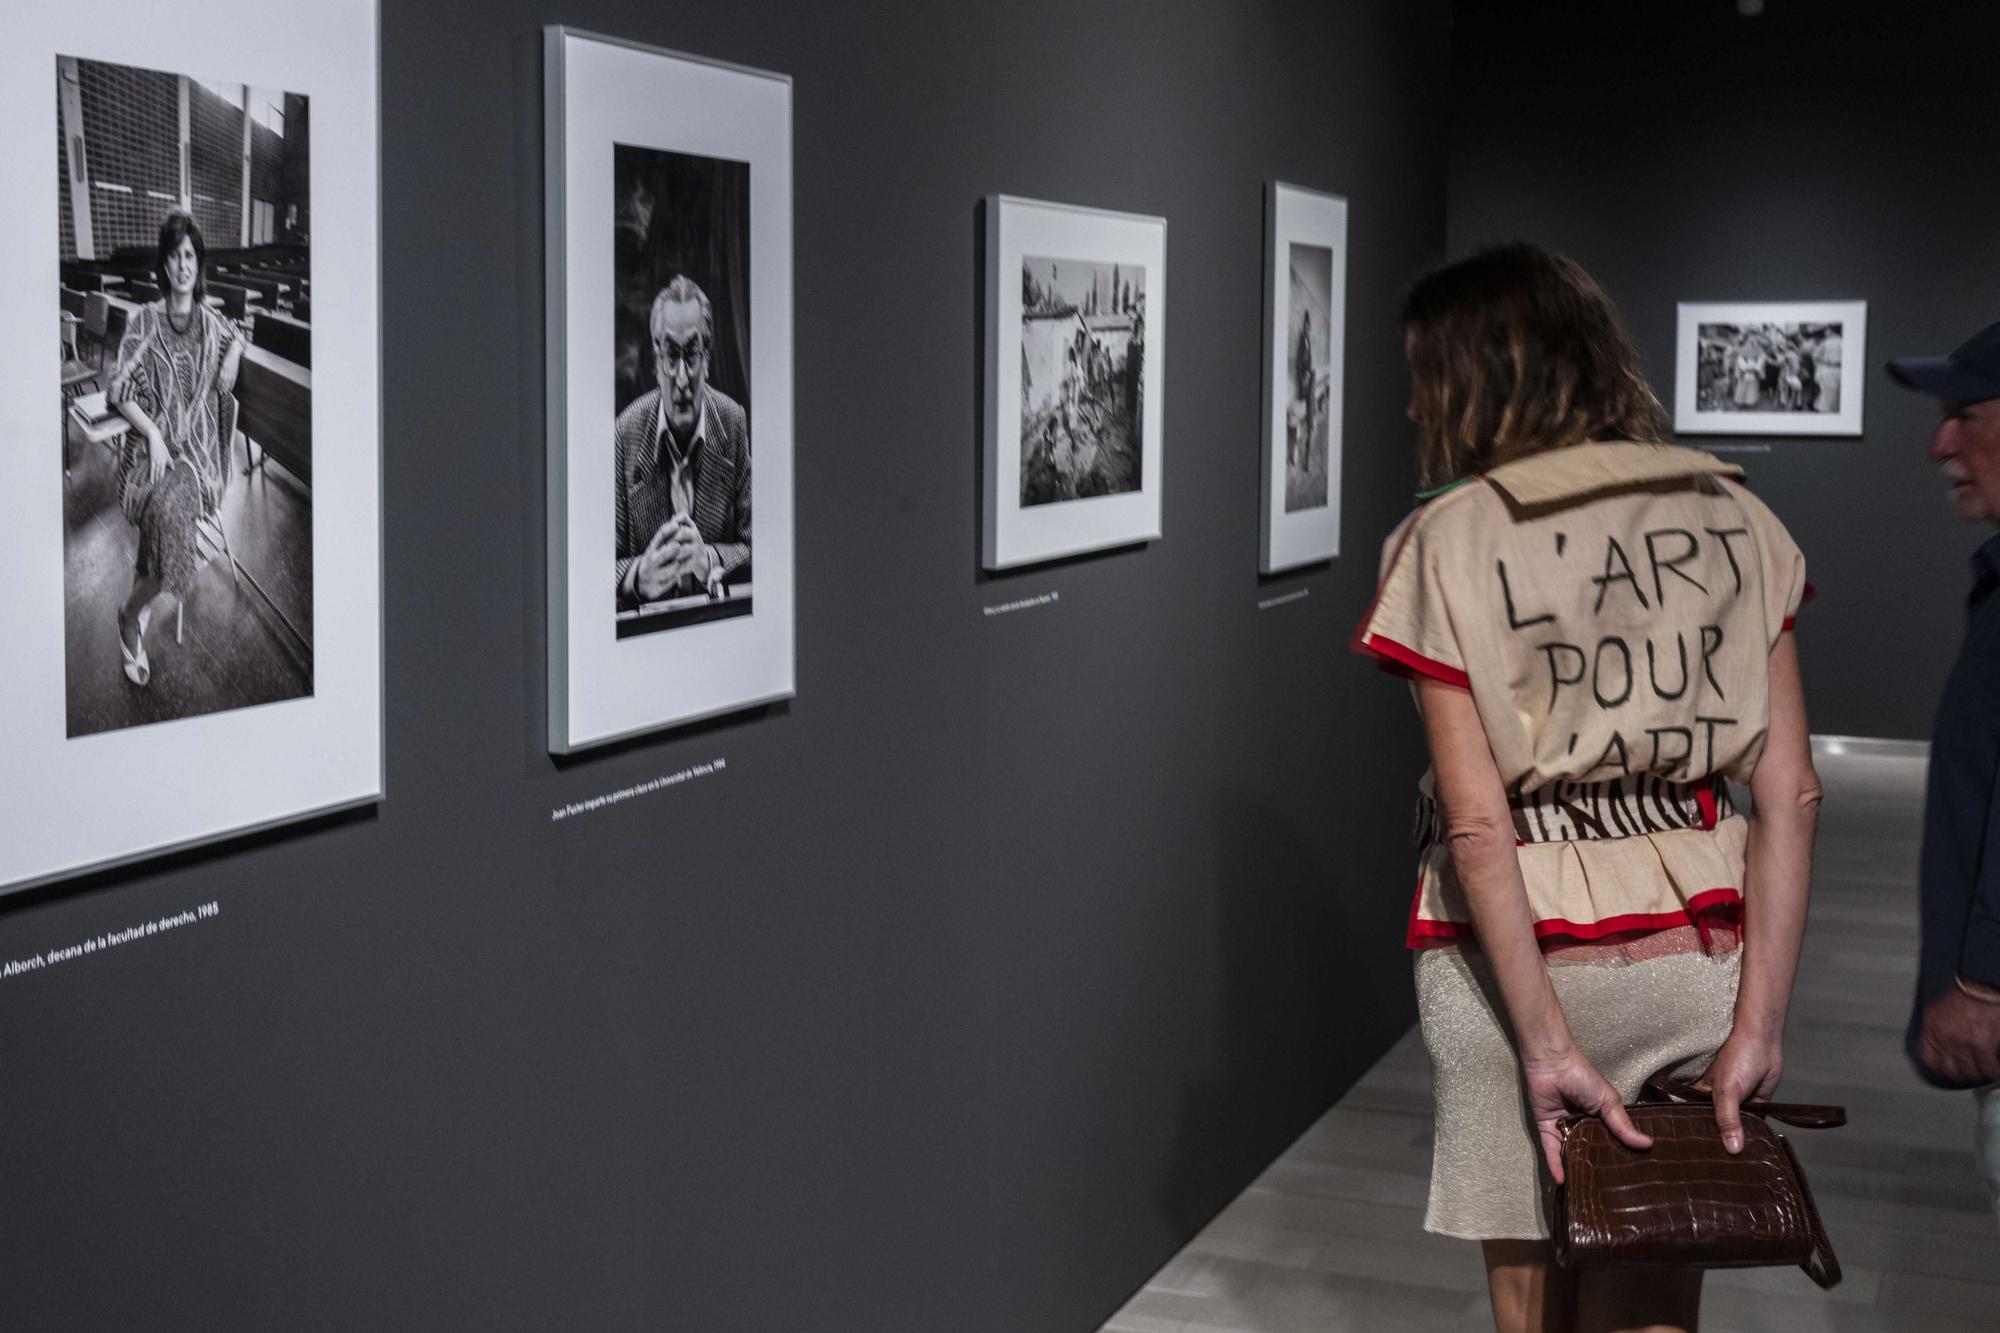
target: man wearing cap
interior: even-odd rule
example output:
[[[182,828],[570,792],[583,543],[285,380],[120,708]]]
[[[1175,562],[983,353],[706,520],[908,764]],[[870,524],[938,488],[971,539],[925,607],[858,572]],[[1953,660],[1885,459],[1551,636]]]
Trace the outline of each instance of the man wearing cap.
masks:
[[[1979,1162],[1996,1209],[2000,1214],[2000,535],[1993,535],[1975,552],[1966,633],[1935,718],[1920,869],[1922,928],[1919,984],[1906,1046],[1924,1079],[1940,1086],[1977,1089]],[[1897,358],[1887,368],[1896,381],[1940,399],[1941,417],[1928,456],[1943,469],[1957,513],[1968,522],[2000,526],[2000,322],[1979,332],[1948,356]]]

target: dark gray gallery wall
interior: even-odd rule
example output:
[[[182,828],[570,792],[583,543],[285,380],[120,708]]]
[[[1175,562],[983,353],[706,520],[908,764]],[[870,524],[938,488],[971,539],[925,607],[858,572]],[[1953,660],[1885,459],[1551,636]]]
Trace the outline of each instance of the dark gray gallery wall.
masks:
[[[1937,416],[1931,402],[1897,388],[1880,366],[1889,355],[1945,351],[2000,314],[2000,178],[1982,141],[1990,118],[2000,7],[1967,2],[1906,6],[1833,0],[1769,0],[1761,17],[1739,18],[1733,0],[1640,0],[1616,5],[1459,0],[1453,37],[1450,224],[1451,253],[1521,236],[1572,254],[1601,280],[1625,312],[1663,400],[1671,400],[1677,300],[1868,300],[1864,435],[1839,439],[1689,437],[1687,442],[1770,448],[1730,454],[1801,542],[1820,596],[1800,620],[1810,723],[1818,733],[1924,738],[1961,628],[1967,554],[1991,531],[1960,526],[1923,451]]]
[[[1442,3],[1003,4],[384,1],[383,88],[388,799],[377,809],[0,902],[0,954],[14,958],[214,900],[215,919],[0,983],[1,1324],[10,1327],[670,1328],[688,1330],[1075,1330],[1095,1327],[1408,1025],[1406,821],[1419,744],[1403,691],[1344,651],[1385,535],[1413,485],[1394,310],[1404,282],[1443,249],[1447,16]],[[796,111],[798,696],[791,704],[557,764],[544,753],[539,31],[550,20],[790,73]],[[1159,214],[1169,219],[1164,540],[991,580],[976,570],[976,200],[991,190]],[[1351,197],[1344,556],[1327,567],[1257,579],[1262,185],[1273,176]],[[721,757],[719,773],[558,823],[551,810]],[[1055,604],[997,617],[983,607],[1048,592]]]

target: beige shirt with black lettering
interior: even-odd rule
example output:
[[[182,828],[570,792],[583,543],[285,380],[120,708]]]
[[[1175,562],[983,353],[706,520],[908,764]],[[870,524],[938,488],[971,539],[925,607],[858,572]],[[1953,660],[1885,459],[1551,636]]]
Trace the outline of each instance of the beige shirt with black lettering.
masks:
[[[1469,688],[1510,798],[1640,775],[1691,785],[1718,774],[1746,783],[1762,751],[1768,723],[1768,655],[1808,594],[1803,557],[1779,519],[1741,483],[1742,470],[1698,449],[1622,442],[1586,444],[1520,459],[1459,485],[1418,508],[1385,542],[1378,595],[1355,635],[1355,646],[1403,675],[1425,675]],[[1523,843],[1519,853],[1537,928],[1544,941],[1587,940],[1689,922],[1692,909],[1740,900],[1745,824],[1737,815],[1708,828],[1676,829],[1608,839]],[[1469,916],[1443,846],[1426,854],[1410,936],[1413,944],[1466,937]]]

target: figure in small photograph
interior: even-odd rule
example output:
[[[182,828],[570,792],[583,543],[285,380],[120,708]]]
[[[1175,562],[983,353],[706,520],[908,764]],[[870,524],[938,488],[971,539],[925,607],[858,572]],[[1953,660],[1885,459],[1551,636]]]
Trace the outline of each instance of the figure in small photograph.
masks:
[[[1312,341],[1310,311],[1303,315],[1295,344],[1293,363],[1294,394],[1302,410],[1304,429],[1293,433],[1293,437],[1289,442],[1288,459],[1295,464],[1301,460],[1304,445],[1311,438],[1314,415]]]
[[[1328,503],[1330,423],[1330,351],[1332,287],[1332,248],[1294,242],[1289,245],[1288,327],[1290,399],[1286,406],[1286,513],[1322,507]]]
[[[1814,347],[1811,358],[1816,378],[1817,394],[1811,409],[1825,414],[1839,411],[1843,344],[1841,327],[1837,324],[1827,326]]]

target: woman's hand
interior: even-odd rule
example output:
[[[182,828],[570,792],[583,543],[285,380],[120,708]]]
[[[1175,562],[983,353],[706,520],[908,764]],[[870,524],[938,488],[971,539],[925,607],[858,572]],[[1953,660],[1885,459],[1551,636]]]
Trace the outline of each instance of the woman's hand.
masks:
[[[1563,1183],[1562,1142],[1557,1123],[1565,1116],[1578,1113],[1598,1116],[1619,1140],[1636,1151],[1651,1148],[1653,1140],[1634,1126],[1614,1086],[1572,1045],[1563,1052],[1548,1058],[1523,1058],[1523,1073],[1531,1118],[1550,1171],[1556,1183]]]
[[[1711,1091],[1716,1119],[1726,1150],[1732,1154],[1741,1153],[1744,1143],[1739,1107],[1747,1099],[1769,1100],[1775,1093],[1782,1071],[1781,1039],[1776,1035],[1758,1034],[1739,1027],[1733,1030],[1696,1086]]]
[[[170,469],[172,459],[163,438],[156,428],[149,431],[146,436],[149,454],[148,465],[148,482],[157,482]]]

